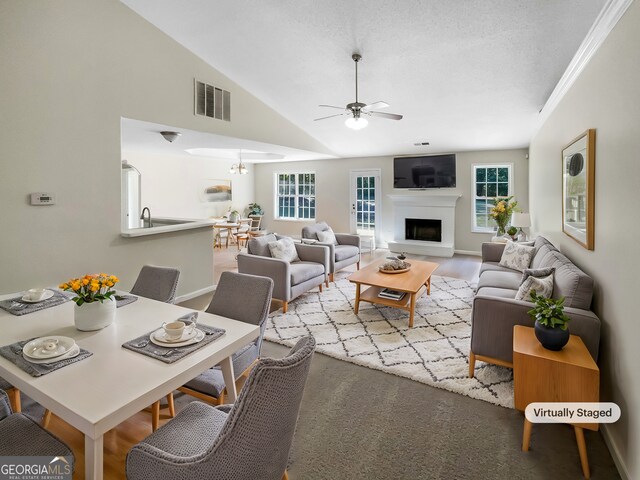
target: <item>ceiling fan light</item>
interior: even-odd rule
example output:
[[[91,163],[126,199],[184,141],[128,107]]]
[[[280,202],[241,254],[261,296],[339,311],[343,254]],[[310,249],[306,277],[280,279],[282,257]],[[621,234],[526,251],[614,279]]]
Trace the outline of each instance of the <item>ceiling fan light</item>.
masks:
[[[360,130],[364,128],[368,125],[368,121],[365,118],[361,117],[350,117],[345,121],[345,125],[349,128],[353,129],[354,130]]]

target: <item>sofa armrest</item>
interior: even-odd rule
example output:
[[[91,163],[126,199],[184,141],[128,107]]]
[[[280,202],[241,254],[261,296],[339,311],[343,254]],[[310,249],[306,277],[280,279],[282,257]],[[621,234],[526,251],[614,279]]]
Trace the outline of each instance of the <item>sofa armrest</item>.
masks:
[[[343,245],[350,245],[358,247],[360,250],[361,246],[361,238],[357,235],[340,233],[336,233],[335,236],[338,244]]]
[[[237,254],[238,272],[271,278],[274,282],[273,291],[273,298],[289,302],[291,294],[291,284],[290,265],[287,261],[270,257],[241,253]]]
[[[527,312],[535,306],[530,302],[506,298],[478,295],[473,300],[471,344],[471,349],[473,353],[512,362],[513,356],[513,326],[518,325],[533,327],[535,322]],[[570,333],[580,336],[593,358],[597,361],[598,355],[600,335],[600,321],[596,315],[590,311],[571,308],[565,308],[565,312],[571,319],[569,326]]]
[[[325,247],[328,249],[329,261],[329,273],[334,273],[335,269],[335,245],[332,243],[326,243],[318,242],[313,244],[313,246],[318,246]]]
[[[500,262],[506,243],[484,242],[482,245],[482,262]]]
[[[296,249],[299,257],[302,261],[315,262],[323,265],[325,269],[325,278],[330,271],[330,263],[329,254],[330,250],[327,246],[315,244],[311,245],[303,244],[295,244]]]

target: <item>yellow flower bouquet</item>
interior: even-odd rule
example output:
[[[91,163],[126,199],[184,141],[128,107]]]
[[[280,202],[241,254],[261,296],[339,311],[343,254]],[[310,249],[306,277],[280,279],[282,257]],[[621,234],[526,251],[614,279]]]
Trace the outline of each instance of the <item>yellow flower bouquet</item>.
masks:
[[[88,274],[80,278],[73,278],[66,282],[59,285],[60,289],[73,292],[77,295],[72,299],[79,307],[85,303],[102,302],[105,300],[111,300],[116,291],[112,289],[119,280],[115,275],[110,275],[103,272],[98,274]]]
[[[494,220],[498,227],[497,232],[497,236],[503,236],[506,232],[506,228],[511,218],[513,212],[518,210],[516,208],[518,204],[517,201],[513,201],[513,195],[508,197],[502,198],[497,197],[492,200],[493,206],[489,213],[492,219]]]

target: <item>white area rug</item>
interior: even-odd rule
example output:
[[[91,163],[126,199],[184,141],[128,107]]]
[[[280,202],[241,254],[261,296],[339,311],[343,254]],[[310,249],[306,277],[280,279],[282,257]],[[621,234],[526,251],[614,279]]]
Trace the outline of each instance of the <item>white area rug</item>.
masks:
[[[417,301],[413,328],[408,329],[408,312],[402,310],[361,302],[359,315],[354,314],[355,286],[347,280],[348,272],[336,273],[336,283],[322,293],[314,292],[305,294],[290,303],[287,315],[278,310],[269,316],[265,339],[292,347],[300,337],[312,334],[317,342],[317,351],[335,358],[411,379],[429,385],[513,409],[513,393],[512,370],[477,361],[475,378],[468,379],[468,360],[471,327],[470,322],[474,286],[466,281],[447,277],[432,276],[431,296],[424,295]]]

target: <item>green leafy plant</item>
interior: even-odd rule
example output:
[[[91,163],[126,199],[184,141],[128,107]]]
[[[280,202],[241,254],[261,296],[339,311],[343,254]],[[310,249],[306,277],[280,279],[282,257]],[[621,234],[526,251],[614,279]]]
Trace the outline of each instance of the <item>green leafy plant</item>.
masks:
[[[531,291],[531,298],[535,305],[535,307],[527,312],[528,314],[542,325],[551,328],[559,328],[566,331],[568,326],[567,323],[571,320],[564,312],[564,297],[558,300],[538,295],[535,291]]]
[[[249,215],[262,215],[265,213],[264,212],[260,205],[254,202],[255,203],[250,203],[248,206],[249,211]]]
[[[512,237],[514,237],[518,231],[519,230],[515,227],[511,226],[507,231],[508,234]]]

